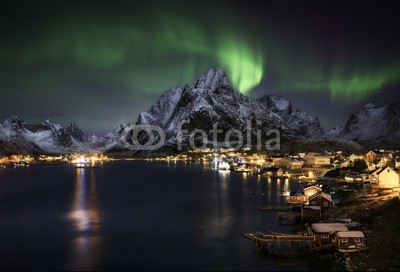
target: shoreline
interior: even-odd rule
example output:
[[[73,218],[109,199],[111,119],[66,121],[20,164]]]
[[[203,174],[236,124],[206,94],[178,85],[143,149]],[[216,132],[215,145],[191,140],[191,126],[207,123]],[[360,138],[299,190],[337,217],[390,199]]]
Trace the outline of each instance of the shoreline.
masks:
[[[400,257],[399,253],[400,247],[400,238],[398,234],[400,230],[400,199],[398,194],[387,195],[366,200],[361,199],[357,200],[348,200],[341,203],[338,208],[334,208],[325,212],[322,217],[321,222],[327,223],[332,222],[338,222],[345,219],[351,219],[355,228],[363,231],[366,237],[368,249],[357,253],[348,253],[328,252],[325,254],[316,253],[309,256],[309,262],[313,269],[320,270],[322,265],[326,270],[351,271],[363,271],[396,270],[400,270]]]

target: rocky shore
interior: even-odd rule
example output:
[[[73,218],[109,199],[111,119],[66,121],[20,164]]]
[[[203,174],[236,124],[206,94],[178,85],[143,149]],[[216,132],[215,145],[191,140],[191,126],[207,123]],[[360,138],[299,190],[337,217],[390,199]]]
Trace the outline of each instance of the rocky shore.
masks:
[[[351,198],[340,203],[337,208],[332,209],[323,214],[322,222],[347,222],[349,228],[359,229],[363,231],[366,236],[366,240],[369,248],[364,251],[356,253],[318,252],[312,253],[310,258],[311,268],[317,270],[346,271],[400,271],[400,201],[397,193],[391,195],[355,200]]]

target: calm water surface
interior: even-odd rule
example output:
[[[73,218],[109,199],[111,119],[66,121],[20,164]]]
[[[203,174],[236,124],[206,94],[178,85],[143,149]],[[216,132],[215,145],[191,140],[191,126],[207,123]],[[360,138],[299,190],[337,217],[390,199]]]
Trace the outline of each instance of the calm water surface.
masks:
[[[77,169],[70,165],[34,166],[23,168],[0,169],[0,269],[59,270],[130,270],[134,269],[147,270],[307,270],[307,264],[300,259],[288,257],[275,257],[258,254],[251,242],[241,237],[241,233],[270,230],[284,232],[295,231],[295,226],[278,223],[275,212],[260,211],[259,207],[275,207],[284,205],[284,198],[277,196],[281,189],[297,190],[299,186],[296,182],[269,180],[245,174],[214,170],[212,162],[201,164],[178,162],[119,161],[105,163],[104,168],[86,169]]]

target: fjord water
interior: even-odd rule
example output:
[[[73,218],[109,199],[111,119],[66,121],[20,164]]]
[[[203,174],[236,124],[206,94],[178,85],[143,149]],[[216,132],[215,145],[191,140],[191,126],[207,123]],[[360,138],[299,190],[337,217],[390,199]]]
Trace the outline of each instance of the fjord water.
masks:
[[[260,211],[259,207],[275,207],[284,205],[284,198],[278,196],[281,189],[299,190],[299,183],[282,180],[270,180],[246,174],[215,170],[213,163],[160,162],[136,161],[105,162],[102,168],[78,169],[70,165],[33,166],[27,167],[0,169],[0,269],[49,270],[219,270],[307,270],[307,264],[299,258],[266,256],[257,252],[253,244],[240,235],[244,232],[267,231],[292,232],[296,226],[278,223],[274,211]]]

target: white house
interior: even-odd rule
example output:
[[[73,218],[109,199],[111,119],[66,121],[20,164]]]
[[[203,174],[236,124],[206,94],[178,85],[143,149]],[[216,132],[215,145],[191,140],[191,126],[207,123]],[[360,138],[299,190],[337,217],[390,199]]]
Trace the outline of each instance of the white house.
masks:
[[[338,161],[335,161],[333,164],[334,168],[336,169],[340,169],[346,167],[348,167],[350,162],[350,160],[342,160]]]
[[[396,169],[400,169],[400,157],[396,157],[398,158],[395,158],[395,167]]]
[[[308,153],[304,158],[304,159],[307,165],[310,165],[315,167],[327,165],[330,165],[330,156],[322,154],[312,152]]]
[[[312,185],[310,186],[309,186],[305,188],[304,189],[304,195],[306,196],[306,200],[308,200],[310,196],[311,196],[317,193],[322,192],[322,189],[319,187]]]
[[[376,169],[375,171],[371,173],[369,179],[371,183],[373,183],[378,184],[380,188],[392,188],[399,187],[399,174],[389,166],[384,167]]]
[[[302,160],[287,158],[283,158],[279,160],[275,162],[275,165],[280,167],[290,169],[298,169],[302,168],[304,162]]]

